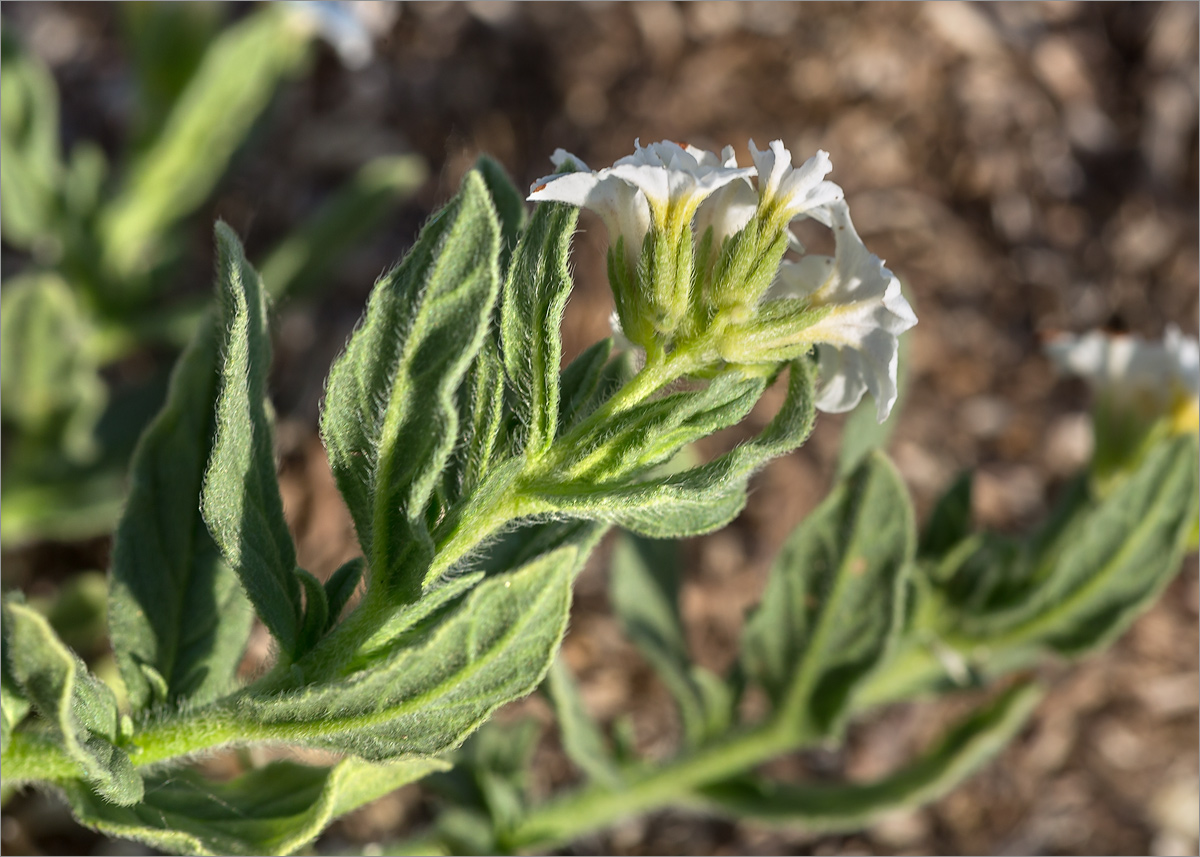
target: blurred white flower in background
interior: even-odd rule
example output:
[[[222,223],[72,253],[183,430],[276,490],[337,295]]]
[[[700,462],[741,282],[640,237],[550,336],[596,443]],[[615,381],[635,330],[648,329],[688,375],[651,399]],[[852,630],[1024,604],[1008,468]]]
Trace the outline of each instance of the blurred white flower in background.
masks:
[[[389,28],[395,16],[395,4],[383,2],[377,3],[345,2],[341,0],[289,0],[288,5],[296,11],[298,16],[314,29],[315,33],[327,41],[347,68],[360,69],[366,66],[374,56],[373,39]]]

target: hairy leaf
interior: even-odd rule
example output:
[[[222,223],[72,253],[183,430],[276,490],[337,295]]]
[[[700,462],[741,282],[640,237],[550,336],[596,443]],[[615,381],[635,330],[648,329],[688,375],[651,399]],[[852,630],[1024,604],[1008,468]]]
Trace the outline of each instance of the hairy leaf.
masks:
[[[969,641],[995,645],[1042,644],[1066,654],[1077,654],[1103,644],[1122,631],[1176,573],[1197,515],[1197,449],[1195,436],[1182,436],[1160,443],[1148,453],[1136,472],[1095,508],[1073,518],[1060,538],[1043,538],[1033,559],[1035,573],[1023,599],[1008,609],[960,614],[956,630]],[[1036,570],[1053,560],[1043,573]]]
[[[504,433],[504,369],[496,330],[489,330],[458,392],[458,404],[461,433],[460,445],[447,467],[445,492],[448,505],[469,494],[486,478],[506,440]]]
[[[799,446],[811,430],[815,413],[812,400],[812,370],[806,359],[790,363],[788,394],[780,411],[759,436],[705,465],[663,477],[634,483],[598,484],[588,481],[563,484],[535,482],[524,489],[535,512],[593,519],[619,525],[638,534],[658,539],[703,534],[730,522],[744,508],[746,484],[751,476],[771,459]]]
[[[862,829],[883,813],[927,803],[949,792],[1000,751],[1019,733],[1042,694],[1035,686],[1019,683],[951,729],[936,747],[899,772],[869,784],[798,786],[772,782],[750,775],[700,789],[699,797],[714,808],[737,818],[748,818],[762,822],[802,826],[808,832]]]
[[[145,802],[129,807],[113,807],[74,785],[65,790],[78,821],[110,836],[136,840],[176,854],[225,855],[292,854],[312,842],[332,820],[428,774],[449,767],[438,759],[406,759],[380,764],[348,758],[329,768],[303,765],[288,761],[276,761],[226,782],[211,782],[192,770],[175,770],[147,777]]]
[[[906,489],[891,464],[880,453],[871,453],[792,534],[774,565],[761,604],[747,624],[743,640],[743,661],[748,675],[762,684],[776,703],[824,734],[837,727],[850,695],[857,683],[872,671],[888,651],[901,624],[905,574],[913,557],[915,540],[913,514]]]
[[[419,597],[433,549],[425,511],[460,434],[456,393],[465,372],[484,340],[498,288],[497,260],[500,231],[483,178],[471,171],[464,179],[459,195],[431,220],[404,261],[376,284],[364,319],[330,373],[321,429],[337,484],[349,506],[371,575],[370,583],[390,598],[411,601]]]
[[[576,546],[563,547],[511,573],[490,578],[476,586],[458,608],[428,632],[388,657],[342,680],[317,684],[278,696],[245,696],[237,704],[236,717],[262,738],[346,751],[375,760],[410,754],[435,754],[455,746],[502,704],[530,692],[542,680],[558,648],[567,620],[572,582],[582,558]]]
[[[202,506],[204,519],[225,560],[235,569],[255,610],[287,654],[296,653],[301,624],[301,588],[295,573],[295,551],[283,514],[275,464],[272,434],[266,407],[266,381],[270,364],[270,345],[265,298],[258,275],[246,261],[240,242],[229,227],[218,221],[215,231],[218,253],[218,289],[221,309],[219,324],[222,360],[216,411],[216,429],[203,489]]]
[[[4,752],[7,748],[12,731],[25,717],[30,710],[31,704],[17,683],[10,664],[8,650],[8,635],[4,634],[0,636],[0,753]]]
[[[136,804],[143,797],[143,783],[126,753],[115,744],[120,740],[120,714],[112,691],[88,672],[86,665],[59,639],[45,618],[25,605],[9,601],[4,606],[4,624],[13,678],[37,711],[52,727],[66,754],[79,765],[80,774],[105,800],[122,805]]]
[[[129,497],[114,540],[109,593],[109,629],[115,655],[132,707],[136,710],[157,702],[204,704],[233,689],[237,667],[250,632],[253,614],[236,575],[224,562],[203,521],[198,503],[211,448],[218,381],[217,331],[212,321],[203,325],[176,365],[164,407],[143,435],[133,456]],[[156,696],[156,688],[165,688],[165,698]]]
[[[570,243],[578,217],[579,208],[563,204],[539,204],[517,247],[505,280],[501,306],[501,338],[505,370],[514,390],[515,419],[525,434],[518,439],[527,457],[536,457],[553,443],[558,422],[560,365],[562,352],[561,329],[562,316],[573,284],[568,265]]]
[[[575,680],[563,659],[559,657],[552,666],[547,677],[545,689],[555,707],[556,719],[564,750],[569,758],[593,781],[618,789],[621,784],[621,777],[599,727],[587,711]]]
[[[325,594],[328,607],[327,629],[336,624],[341,613],[357,588],[363,574],[365,563],[363,557],[357,557],[348,561],[338,568],[324,584]]]
[[[514,186],[502,166],[492,158],[481,154],[474,167],[485,181],[500,223],[501,244],[500,249],[500,270],[503,275],[507,272],[510,259],[526,226],[528,216],[524,196]]]

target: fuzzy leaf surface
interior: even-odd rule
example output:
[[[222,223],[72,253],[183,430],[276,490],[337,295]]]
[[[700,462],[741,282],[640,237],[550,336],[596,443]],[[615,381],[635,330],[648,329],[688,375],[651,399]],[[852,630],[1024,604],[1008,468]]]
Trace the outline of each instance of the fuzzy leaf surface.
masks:
[[[503,167],[495,159],[481,154],[474,167],[485,181],[498,217],[501,241],[500,250],[500,270],[503,275],[507,272],[510,260],[529,219],[524,196],[513,184]]]
[[[538,206],[514,253],[505,281],[501,305],[501,338],[505,369],[514,391],[514,407],[517,423],[526,431],[520,442],[527,456],[537,456],[554,442],[559,410],[559,376],[562,353],[561,324],[568,296],[573,284],[568,265],[570,243],[578,217],[579,208],[563,204],[551,203]]]
[[[333,473],[350,510],[371,573],[370,584],[406,601],[417,599],[434,549],[424,514],[459,437],[457,389],[484,339],[498,290],[499,228],[485,183],[476,171],[468,173],[457,196],[428,223],[405,260],[375,284],[365,317],[330,373],[321,426]]]
[[[143,783],[125,751],[115,746],[120,737],[120,716],[116,699],[111,690],[88,671],[86,665],[57,636],[46,619],[26,605],[10,602],[4,605],[4,625],[13,677],[40,716],[50,724],[67,755],[79,765],[80,774],[105,800],[122,805],[136,804],[143,797]]]
[[[801,786],[777,783],[749,775],[702,789],[698,795],[712,807],[735,818],[748,818],[771,824],[796,825],[812,832],[862,829],[883,813],[918,806],[946,794],[1003,749],[1021,730],[1042,694],[1036,687],[1020,683],[952,728],[938,745],[901,771],[873,783],[819,786]]]
[[[893,466],[880,453],[871,453],[792,534],[772,568],[761,605],[748,621],[743,638],[743,663],[749,676],[760,682],[776,703],[803,706],[791,713],[804,717],[823,734],[837,727],[854,686],[871,672],[886,654],[901,625],[904,576],[913,556],[915,540],[913,514],[907,491]]]
[[[569,758],[592,780],[614,788],[620,788],[621,778],[600,728],[587,710],[575,680],[562,657],[556,659],[548,674],[545,689],[553,704],[564,750]]]
[[[529,693],[542,679],[553,659],[566,626],[572,583],[583,555],[575,545],[568,545],[508,574],[489,578],[474,588],[458,608],[433,628],[387,658],[345,678],[270,697],[243,696],[235,713],[262,735],[300,744],[350,752],[375,761],[407,754],[433,755],[455,746],[501,704]]]
[[[210,782],[191,770],[170,771],[147,778],[146,800],[132,807],[118,807],[104,802],[77,786],[68,786],[67,795],[78,821],[110,836],[133,839],[171,853],[209,855],[281,855],[294,853],[313,841],[332,820],[430,773],[445,769],[448,764],[436,759],[404,759],[382,764],[348,758],[331,767],[316,767],[278,760],[226,782]]]
[[[212,453],[205,476],[202,503],[203,517],[226,562],[236,571],[255,610],[287,654],[296,653],[302,619],[301,586],[295,574],[295,550],[284,516],[276,472],[272,432],[266,404],[266,384],[271,358],[265,299],[260,278],[245,258],[240,241],[228,226],[218,221],[215,231],[218,254],[219,327],[222,359]]]
[[[224,561],[202,518],[199,502],[214,429],[218,376],[217,330],[211,321],[201,327],[191,345],[178,360],[163,407],[141,438],[131,464],[131,488],[114,542],[109,591],[109,630],[118,665],[134,711],[155,702],[204,704],[233,689],[237,667],[251,630],[253,612],[235,573]],[[165,697],[158,698],[159,689],[166,687]]]

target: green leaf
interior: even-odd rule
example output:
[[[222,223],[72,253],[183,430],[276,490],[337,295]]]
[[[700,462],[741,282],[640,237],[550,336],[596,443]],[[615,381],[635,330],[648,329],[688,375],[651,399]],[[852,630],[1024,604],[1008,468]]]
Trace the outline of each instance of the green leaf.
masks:
[[[678,704],[686,742],[692,746],[698,746],[711,736],[710,720],[721,721],[721,717],[710,718],[705,691],[695,677],[678,608],[679,573],[678,564],[678,545],[672,541],[654,541],[639,537],[626,535],[619,540],[614,550],[610,574],[610,600],[625,633],[654,668]]]
[[[65,791],[78,821],[107,835],[140,841],[162,850],[179,854],[222,855],[292,854],[308,845],[335,819],[398,788],[449,766],[438,759],[405,759],[378,765],[349,757],[330,768],[303,765],[288,761],[276,761],[224,783],[211,782],[192,770],[174,770],[147,777],[145,802],[126,808],[104,803],[83,789],[69,785]]]
[[[499,229],[484,182],[475,171],[464,177],[461,193],[430,221],[405,260],[376,284],[364,319],[330,373],[321,427],[332,469],[353,518],[371,575],[369,594],[409,602],[419,597],[433,549],[425,512],[459,435],[456,395],[459,384],[484,340],[498,288],[497,261]]]
[[[771,782],[751,775],[700,789],[699,797],[714,808],[735,818],[746,818],[761,822],[802,826],[808,832],[837,831],[862,829],[883,813],[922,805],[946,794],[992,758],[1020,732],[1040,698],[1042,692],[1031,684],[1017,684],[951,729],[938,745],[903,770],[873,783],[813,786],[797,786]]]
[[[336,624],[341,613],[357,588],[362,576],[366,564],[362,557],[357,557],[348,561],[336,570],[324,584],[325,594],[328,607],[328,618],[326,630]]]
[[[31,704],[14,678],[8,652],[8,634],[0,635],[0,754],[6,750],[13,730],[25,717],[31,709]]]
[[[486,155],[481,155],[476,162],[475,169],[485,181],[500,223],[501,240],[500,259],[500,270],[503,275],[507,272],[511,256],[518,244],[520,236],[526,226],[528,215],[523,194],[518,191],[501,165],[494,159]]]
[[[574,478],[583,482],[615,482],[624,477],[666,462],[687,444],[735,424],[747,415],[761,395],[766,385],[766,379],[754,376],[746,377],[735,371],[723,374],[701,389],[674,393],[651,400],[622,412],[598,428],[596,434],[578,444],[572,444],[563,438],[569,454],[560,466],[564,481]]]
[[[801,445],[811,430],[815,414],[812,398],[812,367],[803,358],[790,364],[788,392],[780,411],[759,436],[707,464],[678,473],[634,483],[598,484],[587,481],[566,484],[535,482],[523,488],[533,512],[591,519],[616,524],[653,539],[697,535],[719,528],[733,519],[744,507],[746,486],[750,477],[768,461]]]
[[[205,324],[176,364],[164,406],[140,440],[132,460],[130,493],[113,544],[108,613],[114,653],[133,708],[137,710],[156,702],[205,704],[233,689],[238,664],[250,633],[253,615],[235,572],[223,561],[201,515],[199,501],[211,448],[218,383],[218,349],[215,323]],[[164,698],[156,698],[155,686],[166,688]]]
[[[366,163],[315,212],[272,250],[259,268],[266,288],[275,298],[304,291],[325,283],[344,255],[354,244],[367,236],[399,205],[411,197],[426,179],[428,171],[423,160],[415,155],[382,156]]]
[[[80,773],[105,800],[122,805],[135,804],[143,798],[143,785],[128,756],[116,743],[120,738],[120,714],[112,691],[88,672],[86,665],[59,639],[45,618],[30,608],[10,600],[4,604],[4,623],[13,677],[37,711],[52,727],[66,754],[79,765]]]
[[[536,458],[553,443],[558,424],[560,363],[562,355],[561,328],[562,316],[573,284],[568,265],[570,245],[580,209],[570,205],[551,203],[539,205],[518,244],[505,280],[501,306],[501,339],[505,369],[514,391],[514,407],[517,424],[527,433],[518,440],[527,457]]]
[[[282,695],[246,695],[239,699],[233,712],[252,734],[267,739],[350,752],[375,761],[407,754],[433,755],[453,747],[473,731],[501,704],[529,693],[542,680],[558,649],[568,617],[572,581],[586,553],[570,544],[508,574],[488,578],[473,589],[463,602],[438,624],[393,653],[342,679],[310,685]]]
[[[5,282],[0,298],[0,406],[5,424],[17,427],[21,434],[15,439],[21,450],[18,461],[36,456],[65,457],[79,464],[91,461],[99,451],[93,433],[106,401],[106,392],[91,346],[92,329],[72,290],[56,273],[44,272],[21,276]]]
[[[222,363],[216,407],[216,430],[203,487],[202,509],[205,522],[226,561],[236,571],[255,610],[287,654],[296,653],[302,616],[300,585],[295,574],[295,550],[284,517],[276,472],[271,427],[267,412],[266,382],[270,364],[270,345],[265,298],[258,275],[246,261],[240,242],[228,226],[218,221],[215,231],[218,254],[218,282]]]
[[[270,100],[280,82],[299,67],[307,51],[309,31],[290,18],[292,12],[284,7],[263,7],[221,32],[206,52],[202,61],[168,116],[157,139],[133,160],[122,188],[104,212],[99,226],[103,249],[101,264],[111,281],[127,292],[140,276],[161,261],[164,233],[205,201]]]
[[[15,247],[32,250],[44,257],[55,258],[61,250],[61,237],[54,234],[58,203],[57,196],[61,172],[57,89],[50,73],[41,62],[27,52],[14,35],[11,27],[5,26],[0,51],[0,206],[3,210],[2,233],[4,240]]]
[[[629,367],[628,377],[611,380],[610,388],[603,391],[597,391],[603,381],[606,368],[611,365],[610,360],[613,350],[613,339],[607,338],[597,342],[580,354],[563,369],[560,378],[560,401],[558,433],[563,433],[585,416],[581,411],[591,400],[609,397],[634,374],[629,360],[621,361]],[[597,400],[591,409],[602,403]]]
[[[469,494],[484,481],[506,441],[504,434],[504,370],[496,331],[490,330],[485,336],[482,344],[458,391],[458,405],[461,434],[459,447],[447,466],[444,489],[448,506]]]
[[[296,648],[297,657],[312,649],[324,634],[330,624],[328,599],[323,584],[309,572],[301,568],[296,568],[295,572],[303,587],[305,594],[305,605],[303,619]]]
[[[1195,436],[1179,436],[1158,444],[1146,456],[1135,473],[1122,483],[1105,501],[1070,523],[1057,538],[1043,538],[1040,552],[1034,557],[1035,567],[1053,563],[1045,572],[1036,572],[1023,600],[1005,609],[960,615],[955,630],[968,641],[993,646],[1044,645],[1069,656],[1100,646],[1118,635],[1156,596],[1177,571],[1197,515],[1197,446]]]
[[[612,788],[620,788],[622,779],[600,729],[587,711],[575,681],[563,659],[559,656],[551,667],[544,687],[554,706],[564,752],[591,780]]]
[[[850,473],[866,453],[874,449],[884,449],[898,422],[899,414],[907,389],[909,360],[908,356],[910,337],[899,337],[896,375],[897,399],[887,419],[880,423],[877,414],[877,406],[872,398],[866,397],[850,412],[843,427],[841,445],[839,452],[836,476],[839,480]]]
[[[973,474],[968,471],[960,475],[937,502],[921,535],[918,552],[919,557],[936,560],[942,558],[971,535]]]
[[[825,734],[837,728],[852,690],[887,654],[902,622],[905,575],[914,554],[914,517],[906,490],[893,466],[880,453],[871,453],[789,537],[771,572],[761,605],[747,623],[743,640],[743,662],[748,676],[760,682],[777,704],[786,707],[794,722]]]

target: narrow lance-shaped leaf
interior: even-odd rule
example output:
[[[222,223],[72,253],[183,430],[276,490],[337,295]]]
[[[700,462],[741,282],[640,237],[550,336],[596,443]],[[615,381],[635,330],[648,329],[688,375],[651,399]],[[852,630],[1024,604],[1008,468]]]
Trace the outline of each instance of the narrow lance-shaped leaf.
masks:
[[[1125,628],[1177,571],[1197,515],[1197,449],[1195,436],[1181,436],[1161,443],[1146,456],[1139,468],[1101,504],[1072,525],[1073,538],[1060,548],[1056,542],[1049,547],[1056,560],[1048,574],[1019,602],[1005,611],[960,614],[954,630],[969,642],[1010,645],[1045,644],[1065,654],[1077,654],[1105,642]]]
[[[492,158],[481,154],[474,167],[485,181],[498,217],[501,238],[500,259],[500,270],[503,275],[507,272],[510,259],[526,226],[528,218],[524,195],[514,185],[502,166]]]
[[[592,780],[613,788],[620,788],[621,778],[613,758],[607,747],[599,727],[587,711],[575,680],[563,659],[558,657],[548,673],[545,689],[555,707],[556,719],[564,750],[569,758]]]
[[[488,475],[504,443],[504,405],[505,381],[497,331],[489,330],[458,391],[459,418],[461,426],[459,447],[446,468],[444,491],[448,505],[462,497],[470,494]]]
[[[500,705],[531,692],[543,678],[558,649],[567,622],[572,582],[589,545],[567,545],[509,574],[488,578],[473,589],[462,604],[433,628],[366,669],[349,674],[345,679],[315,684],[283,695],[249,695],[240,698],[229,714],[236,718],[238,734],[353,753],[367,759],[379,760],[409,754],[434,755],[455,746],[482,723]]]
[[[377,765],[349,757],[330,768],[307,766],[288,761],[275,761],[227,782],[210,782],[191,770],[176,770],[148,777],[145,801],[129,808],[117,807],[99,800],[85,790],[68,785],[66,792],[76,817],[81,823],[114,837],[136,840],[171,853],[209,855],[293,854],[313,841],[329,823],[341,816],[427,774],[447,768],[449,764],[437,759],[409,759]]]
[[[13,677],[39,714],[50,723],[66,754],[79,765],[80,776],[106,800],[122,805],[136,804],[143,797],[143,783],[126,753],[115,745],[120,738],[120,715],[115,697],[109,688],[89,673],[86,666],[56,635],[46,619],[27,606],[10,601],[4,605],[4,625]]]
[[[225,560],[235,569],[258,615],[288,654],[296,653],[301,621],[301,599],[294,548],[284,517],[276,473],[272,435],[266,407],[266,381],[270,363],[270,348],[265,299],[258,275],[246,261],[240,242],[229,227],[218,221],[215,231],[218,253],[218,283],[222,364],[216,408],[216,429],[202,496],[203,517]]]
[[[873,670],[888,651],[901,623],[904,576],[914,553],[914,519],[906,488],[890,463],[880,453],[871,453],[792,534],[774,565],[761,604],[746,625],[743,642],[743,661],[748,675],[762,684],[777,704],[788,708],[785,715],[824,734],[837,727],[854,686]]]
[[[1019,683],[951,729],[933,749],[895,774],[869,784],[793,785],[771,782],[751,775],[700,789],[698,797],[713,808],[737,818],[749,818],[760,822],[801,826],[809,832],[861,829],[886,812],[919,806],[949,792],[1003,749],[1022,729],[1041,696],[1039,688]]]
[[[411,602],[419,596],[434,547],[426,522],[426,509],[456,443],[459,431],[456,392],[468,366],[483,342],[498,289],[497,254],[500,233],[486,188],[478,173],[469,172],[458,195],[430,221],[405,260],[376,284],[364,319],[330,373],[321,427],[332,469],[349,508],[370,570],[372,593]]]
[[[615,486],[582,482],[565,485],[537,483],[525,488],[532,508],[545,513],[593,519],[616,524],[646,537],[663,538],[697,535],[717,529],[732,520],[744,508],[746,484],[751,476],[771,459],[798,447],[810,433],[815,413],[812,396],[812,368],[804,358],[790,364],[788,392],[781,409],[759,436],[705,465],[660,478]]]
[[[236,575],[224,562],[203,521],[199,501],[214,428],[218,373],[217,330],[212,320],[203,325],[176,365],[165,404],[138,444],[132,461],[130,495],[114,541],[109,592],[109,630],[116,659],[133,708],[137,710],[156,702],[204,704],[232,689],[239,660],[250,633],[253,613]]]
[[[547,202],[538,206],[516,249],[506,277],[501,304],[501,338],[505,369],[514,389],[514,407],[518,425],[524,429],[523,448],[527,456],[536,457],[554,442],[559,410],[559,377],[562,352],[561,322],[572,284],[568,263],[570,244],[578,217],[577,207]]]
[[[614,550],[610,574],[610,598],[625,633],[654,668],[679,706],[685,736],[690,744],[697,745],[706,737],[708,719],[703,691],[693,679],[691,662],[678,609],[678,544],[669,540],[656,541],[634,536],[623,536]]]

